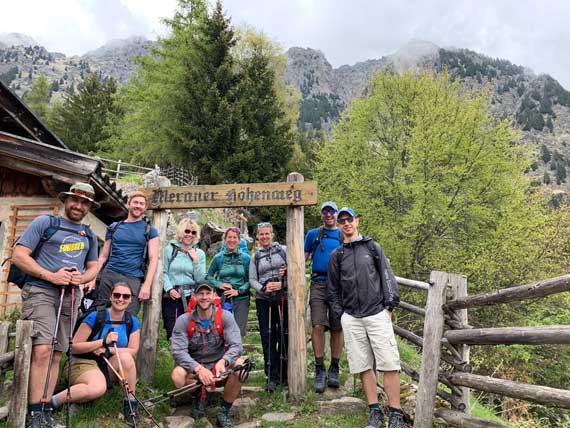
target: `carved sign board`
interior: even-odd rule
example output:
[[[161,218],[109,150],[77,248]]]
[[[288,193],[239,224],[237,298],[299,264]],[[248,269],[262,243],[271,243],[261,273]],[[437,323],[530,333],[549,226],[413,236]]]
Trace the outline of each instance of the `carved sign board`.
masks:
[[[260,206],[296,206],[315,205],[317,201],[317,183],[309,181],[290,183],[283,182],[277,183],[227,184],[221,185],[204,185],[176,187],[140,188],[145,193],[149,201],[149,209],[185,209]]]

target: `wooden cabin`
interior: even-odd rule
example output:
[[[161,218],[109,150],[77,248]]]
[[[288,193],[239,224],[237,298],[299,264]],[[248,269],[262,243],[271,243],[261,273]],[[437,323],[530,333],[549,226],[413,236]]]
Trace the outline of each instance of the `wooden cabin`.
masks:
[[[109,222],[126,216],[127,211],[123,194],[102,170],[102,165],[99,159],[71,151],[54,133],[49,130],[19,98],[0,82],[0,263],[11,256],[13,244],[30,222],[39,214],[58,213],[63,206],[56,196],[62,191],[66,191],[74,182],[88,182],[94,187],[97,201],[102,204],[101,208],[91,212],[86,218],[85,223],[90,225],[99,238],[103,241],[106,226]],[[13,284],[8,284],[6,280],[9,264],[9,260],[0,270],[0,318],[8,315],[20,305],[20,289]]]

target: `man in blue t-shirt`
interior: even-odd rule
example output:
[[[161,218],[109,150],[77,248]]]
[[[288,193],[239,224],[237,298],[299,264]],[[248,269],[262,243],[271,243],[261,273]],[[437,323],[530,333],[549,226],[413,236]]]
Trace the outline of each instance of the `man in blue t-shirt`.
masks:
[[[112,285],[118,282],[127,282],[133,291],[133,297],[127,310],[136,316],[140,307],[140,301],[148,300],[151,295],[151,287],[158,261],[159,241],[157,229],[151,226],[147,243],[146,231],[147,225],[142,216],[147,208],[147,199],[144,193],[136,191],[129,194],[127,205],[128,211],[127,219],[118,224],[114,223],[109,226],[105,239],[105,243],[99,256],[99,269],[103,269],[100,275],[100,281],[97,292],[97,305],[103,305],[109,302]],[[142,268],[145,261],[145,248],[148,255],[148,266],[145,274]]]
[[[312,331],[312,341],[315,358],[315,392],[322,393],[325,389],[326,377],[324,364],[325,342],[325,331],[330,329],[331,339],[331,363],[328,373],[328,386],[335,388],[340,387],[339,374],[339,362],[343,347],[343,334],[340,319],[334,317],[326,300],[327,268],[331,252],[342,244],[342,235],[336,224],[337,206],[333,201],[327,201],[321,205],[321,217],[323,221],[323,225],[308,232],[304,242],[305,260],[312,258],[312,271],[310,289],[310,298],[309,302],[311,311]]]
[[[21,292],[22,304],[22,319],[34,321],[32,340],[32,357],[29,377],[28,412],[26,419],[26,428],[64,428],[51,417],[51,407],[41,402],[48,371],[50,375],[46,399],[51,399],[57,378],[61,353],[67,351],[72,315],[77,313],[81,293],[75,293],[75,302],[71,300],[70,288],[91,281],[97,273],[97,243],[93,233],[81,223],[91,208],[100,206],[94,199],[95,194],[92,186],[86,183],[76,183],[66,192],[61,192],[58,197],[64,203],[64,209],[61,217],[40,216],[33,220],[16,243],[12,260],[15,265],[28,275]],[[55,331],[57,314],[63,287],[65,291],[61,305],[61,313],[57,331]],[[52,365],[48,368],[54,331],[57,339],[53,351]],[[53,233],[48,237],[49,227]],[[40,244],[44,237],[49,239]]]

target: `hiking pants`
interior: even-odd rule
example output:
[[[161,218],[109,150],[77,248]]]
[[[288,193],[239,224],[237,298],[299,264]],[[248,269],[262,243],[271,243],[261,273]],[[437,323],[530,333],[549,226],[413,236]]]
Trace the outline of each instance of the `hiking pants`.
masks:
[[[256,299],[256,308],[264,356],[264,371],[268,379],[278,384],[285,384],[287,380],[288,322],[287,297],[281,303],[281,300],[270,301],[262,299]],[[283,303],[283,325],[280,324],[279,307]],[[269,325],[270,313],[271,311],[271,326]],[[282,378],[280,378],[280,372],[282,372]]]

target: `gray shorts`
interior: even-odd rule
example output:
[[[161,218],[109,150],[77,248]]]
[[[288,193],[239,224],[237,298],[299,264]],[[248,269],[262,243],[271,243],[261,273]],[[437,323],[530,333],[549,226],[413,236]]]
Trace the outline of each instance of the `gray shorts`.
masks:
[[[309,303],[311,311],[311,321],[313,326],[318,325],[322,325],[331,330],[337,331],[342,330],[340,319],[333,316],[326,298],[326,281],[318,281],[312,280],[310,284],[310,296]]]
[[[140,308],[140,302],[138,297],[141,286],[141,278],[128,276],[109,270],[104,270],[100,275],[100,279],[97,291],[97,305],[105,305],[110,301],[112,286],[118,282],[125,282],[131,287],[133,294],[131,301],[127,309],[132,314],[137,315]]]
[[[44,288],[26,283],[22,289],[21,293],[22,301],[22,319],[34,321],[32,337],[32,345],[47,345],[51,344],[54,332],[61,293],[60,287]],[[67,291],[64,295],[59,323],[56,336],[56,342],[54,349],[61,352],[66,352],[68,348],[69,336],[72,331],[74,326],[81,297],[81,291],[76,287],[72,322],[70,325],[71,311],[71,293]]]

